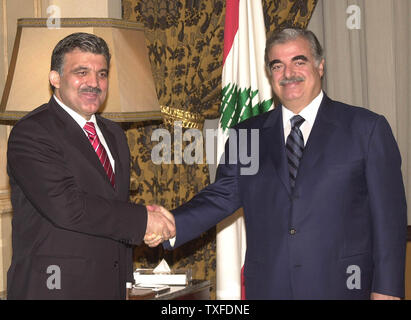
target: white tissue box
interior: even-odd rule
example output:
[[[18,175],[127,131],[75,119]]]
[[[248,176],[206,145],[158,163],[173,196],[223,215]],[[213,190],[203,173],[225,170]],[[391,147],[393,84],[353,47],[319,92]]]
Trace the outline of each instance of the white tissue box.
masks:
[[[136,286],[137,285],[151,285],[155,284],[172,285],[187,285],[191,277],[189,275],[189,271],[178,270],[171,272],[153,273],[153,269],[136,269],[134,273],[133,273]]]

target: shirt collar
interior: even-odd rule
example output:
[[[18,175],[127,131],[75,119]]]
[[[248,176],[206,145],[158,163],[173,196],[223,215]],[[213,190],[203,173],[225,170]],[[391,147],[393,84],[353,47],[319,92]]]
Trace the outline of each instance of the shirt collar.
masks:
[[[84,128],[86,122],[92,122],[96,125],[95,126],[97,125],[96,120],[96,118],[94,114],[91,116],[90,120],[87,120],[82,117],[82,116],[72,109],[66,105],[61,101],[54,95],[55,96],[53,96],[57,103],[70,115],[81,128]]]
[[[312,100],[311,103],[306,106],[299,114],[300,116],[304,118],[307,123],[311,126],[313,126],[319,108],[324,95],[323,91],[321,90],[317,97]],[[288,124],[290,120],[295,114],[291,111],[282,105],[283,119],[284,128],[287,124]]]

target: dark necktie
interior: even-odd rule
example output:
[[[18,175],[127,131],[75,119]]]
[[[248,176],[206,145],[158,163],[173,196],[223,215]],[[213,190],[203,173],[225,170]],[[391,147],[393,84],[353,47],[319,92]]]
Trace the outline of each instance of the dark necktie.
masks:
[[[287,156],[289,171],[291,189],[294,189],[296,177],[297,177],[298,169],[303,152],[304,148],[304,141],[303,136],[299,127],[306,120],[297,114],[290,119],[291,123],[291,131],[288,137],[287,136],[286,147]]]
[[[112,168],[108,155],[103,145],[102,145],[98,136],[93,122],[86,122],[84,129],[86,132],[88,136],[89,140],[99,159],[108,177],[113,188],[115,187],[115,175]]]

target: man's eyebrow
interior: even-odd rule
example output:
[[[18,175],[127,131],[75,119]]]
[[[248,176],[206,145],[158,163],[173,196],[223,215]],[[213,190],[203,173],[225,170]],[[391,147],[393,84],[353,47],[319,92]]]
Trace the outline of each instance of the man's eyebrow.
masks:
[[[85,70],[86,70],[90,69],[84,66],[79,66],[75,68],[74,67],[73,72],[75,72]]]
[[[273,59],[275,60],[271,60],[268,64],[268,67],[271,68],[274,64],[281,63],[281,60],[277,59]]]
[[[75,68],[71,71],[75,72],[87,70],[91,69],[85,66],[79,66]],[[104,68],[98,71],[99,72],[104,72],[108,73],[109,72],[107,68]]]
[[[299,55],[294,57],[290,60],[293,61],[299,61],[297,60],[307,61],[307,62],[309,61],[307,57],[304,55]],[[282,63],[282,61],[278,59],[273,59],[275,60],[271,60],[268,64],[269,68],[272,68],[273,65],[278,63]]]
[[[300,60],[307,61],[308,61],[308,58],[306,56],[302,55],[299,55],[294,57],[293,56],[292,61]]]

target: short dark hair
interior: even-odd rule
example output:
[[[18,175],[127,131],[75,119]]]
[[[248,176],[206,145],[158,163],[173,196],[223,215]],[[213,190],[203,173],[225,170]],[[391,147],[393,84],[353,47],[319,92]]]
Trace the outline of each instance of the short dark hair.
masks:
[[[295,40],[301,37],[307,40],[311,47],[311,52],[317,64],[321,62],[323,58],[323,50],[320,43],[315,35],[312,31],[298,28],[286,28],[274,33],[271,37],[268,38],[266,42],[265,55],[265,63],[270,75],[271,71],[268,65],[270,61],[268,61],[268,56],[269,52],[274,45],[279,44],[283,44],[287,42]]]
[[[110,59],[111,57],[107,43],[101,38],[97,36],[92,34],[79,32],[71,34],[59,41],[53,51],[51,59],[51,70],[57,71],[61,76],[63,72],[64,58],[65,54],[71,52],[76,49],[78,49],[84,52],[88,52],[96,54],[100,54],[104,56],[106,60],[107,64],[107,69],[109,69]]]

